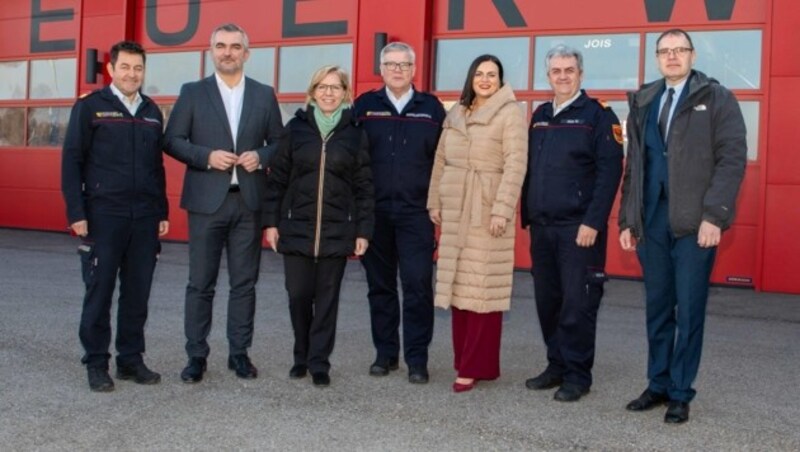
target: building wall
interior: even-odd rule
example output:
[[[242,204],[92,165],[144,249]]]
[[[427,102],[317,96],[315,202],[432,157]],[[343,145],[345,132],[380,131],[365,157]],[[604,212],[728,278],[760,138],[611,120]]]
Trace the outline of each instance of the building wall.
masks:
[[[528,115],[537,103],[549,100],[549,92],[537,85],[538,41],[566,36],[584,36],[587,54],[609,44],[605,36],[636,36],[639,67],[629,85],[589,89],[590,94],[607,100],[622,113],[626,92],[648,79],[649,39],[666,28],[683,27],[694,33],[729,30],[759,30],[762,42],[760,83],[753,88],[733,89],[740,101],[756,106],[755,120],[760,131],[739,199],[737,221],[723,239],[713,276],[715,282],[753,286],[762,290],[800,293],[800,278],[791,277],[800,270],[800,238],[794,238],[800,224],[800,210],[792,204],[800,194],[800,164],[793,154],[800,130],[792,125],[800,98],[800,62],[793,55],[799,41],[794,32],[800,24],[800,6],[792,0],[615,0],[611,2],[571,1],[568,14],[558,5],[542,0],[528,1],[404,0],[402,8],[375,0],[219,0],[215,1],[113,0],[24,0],[0,3],[0,64],[25,61],[32,77],[34,62],[74,59],[71,82],[76,96],[100,87],[110,79],[100,73],[95,83],[87,81],[87,49],[98,49],[101,68],[108,60],[107,48],[121,39],[137,39],[149,50],[147,88],[168,114],[178,89],[160,85],[165,75],[153,76],[158,61],[176,58],[172,69],[180,77],[187,64],[191,67],[183,82],[210,73],[204,55],[211,30],[221,22],[233,21],[248,29],[252,47],[264,50],[264,73],[254,74],[259,67],[252,56],[247,72],[275,84],[287,114],[305,99],[301,92],[283,89],[293,79],[303,80],[308,75],[284,73],[290,67],[317,64],[317,56],[300,62],[302,51],[322,46],[347,54],[358,93],[382,86],[374,64],[376,44],[382,38],[407,41],[417,50],[416,88],[434,91],[448,105],[458,98],[458,89],[442,75],[450,51],[465,39],[514,38],[528,49],[519,69],[527,73],[515,90]],[[47,125],[63,123],[75,96],[32,98],[37,86],[27,82],[27,97],[0,100],[0,226],[66,231],[63,202],[60,193],[60,150],[56,144],[63,127]],[[169,239],[186,240],[186,214],[178,208],[183,166],[167,158],[171,229]],[[622,252],[613,239],[617,234],[615,209],[609,224],[610,236],[608,273],[636,277],[640,270],[634,254]],[[516,266],[530,267],[527,231],[518,231]],[[4,144],[3,139],[22,140],[22,144]],[[0,95],[6,81],[0,70]]]

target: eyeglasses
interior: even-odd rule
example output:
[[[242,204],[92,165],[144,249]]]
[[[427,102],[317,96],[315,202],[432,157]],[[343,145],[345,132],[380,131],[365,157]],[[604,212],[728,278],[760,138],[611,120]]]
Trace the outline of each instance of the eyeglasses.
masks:
[[[399,70],[403,72],[409,71],[414,64],[410,62],[385,62],[381,65],[388,70],[393,71]]]
[[[322,93],[328,91],[330,91],[334,93],[340,93],[345,88],[341,85],[334,85],[322,84],[318,84],[315,88],[316,91]]]
[[[674,54],[676,56],[682,56],[694,50],[693,48],[689,47],[677,47],[675,48],[662,48],[656,50],[656,54],[660,57],[665,57],[670,54]]]

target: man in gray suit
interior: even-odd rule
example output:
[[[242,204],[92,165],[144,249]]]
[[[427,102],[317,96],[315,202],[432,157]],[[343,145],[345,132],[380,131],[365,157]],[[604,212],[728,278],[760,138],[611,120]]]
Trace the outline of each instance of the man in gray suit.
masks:
[[[247,355],[252,339],[255,304],[255,285],[258,279],[262,236],[262,207],[265,200],[267,177],[265,172],[283,129],[281,117],[273,88],[243,76],[243,67],[249,56],[248,38],[244,30],[234,24],[225,24],[216,28],[211,35],[211,50],[215,66],[215,74],[200,81],[185,84],[175,104],[165,133],[167,154],[186,164],[181,206],[188,211],[190,264],[185,306],[186,351],[190,360],[180,375],[184,382],[195,383],[202,380],[210,350],[207,340],[212,320],[212,306],[223,247],[226,247],[230,287],[227,318],[227,336],[229,343],[228,367],[240,378],[257,378],[257,370]]]

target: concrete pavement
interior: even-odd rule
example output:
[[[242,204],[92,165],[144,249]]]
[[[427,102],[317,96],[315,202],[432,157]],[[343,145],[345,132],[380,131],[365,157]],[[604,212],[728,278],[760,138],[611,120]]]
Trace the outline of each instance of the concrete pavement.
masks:
[[[437,310],[435,333],[430,354],[431,383],[421,386],[407,384],[405,366],[385,378],[367,376],[374,354],[371,343],[365,278],[358,262],[350,262],[344,280],[330,388],[314,388],[309,379],[289,380],[292,338],[280,257],[267,250],[263,253],[254,344],[250,354],[261,375],[254,381],[239,380],[226,368],[225,309],[227,297],[227,276],[220,274],[208,372],[203,383],[184,385],[178,375],[185,362],[183,347],[183,296],[188,269],[186,244],[166,243],[155,276],[146,335],[148,347],[146,363],[162,374],[162,383],[151,388],[117,380],[114,393],[100,394],[89,392],[77,334],[82,294],[75,239],[63,234],[0,229],[0,450],[435,450],[439,451],[540,450],[800,450],[800,296],[757,293],[748,289],[713,288],[707,317],[704,354],[689,423],[678,427],[663,423],[663,408],[645,413],[628,413],[623,406],[645,388],[646,344],[641,282],[611,280],[599,315],[594,387],[578,403],[566,404],[552,400],[553,391],[529,391],[523,381],[545,367],[545,355],[535,311],[530,274],[516,272],[512,307],[503,324],[502,377],[494,382],[482,382],[471,392],[454,395],[449,312]]]

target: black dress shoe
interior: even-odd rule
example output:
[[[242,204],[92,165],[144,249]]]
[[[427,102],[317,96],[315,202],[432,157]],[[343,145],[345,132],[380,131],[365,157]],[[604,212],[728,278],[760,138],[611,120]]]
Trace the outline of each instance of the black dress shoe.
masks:
[[[305,377],[308,369],[306,365],[302,364],[296,364],[289,370],[289,379],[300,379]]]
[[[228,363],[228,368],[235,371],[237,377],[245,379],[255,379],[257,376],[257,369],[251,362],[247,354],[238,354],[229,356]]]
[[[133,380],[135,383],[149,385],[160,383],[161,378],[160,374],[152,371],[142,362],[131,365],[117,365],[116,378],[122,380]]]
[[[392,359],[382,358],[377,358],[374,363],[370,366],[369,373],[372,376],[384,376],[388,375],[391,370],[397,370],[399,367],[399,360],[396,358]]]
[[[103,368],[93,367],[89,367],[87,370],[90,390],[94,392],[110,392],[114,390],[114,384],[107,370]]]
[[[526,380],[525,385],[528,389],[537,390],[551,389],[562,384],[564,378],[544,370],[540,375]]]
[[[201,357],[191,357],[189,360],[187,365],[181,373],[181,378],[184,383],[195,383],[199,382],[203,379],[203,375],[207,367],[206,359]]]
[[[626,409],[630,411],[644,411],[649,410],[655,407],[669,402],[669,397],[665,394],[656,393],[648,389],[646,389],[638,398],[630,402],[626,405]]]
[[[415,384],[425,384],[429,382],[429,374],[426,366],[409,366],[408,381]]]
[[[315,386],[321,387],[325,387],[329,386],[331,381],[328,372],[311,372],[312,381]]]
[[[689,403],[680,401],[670,401],[666,412],[664,422],[674,424],[678,424],[685,423],[689,418]]]
[[[581,397],[589,392],[589,388],[569,383],[565,383],[554,393],[554,399],[558,401],[565,402],[573,402],[579,400]]]

